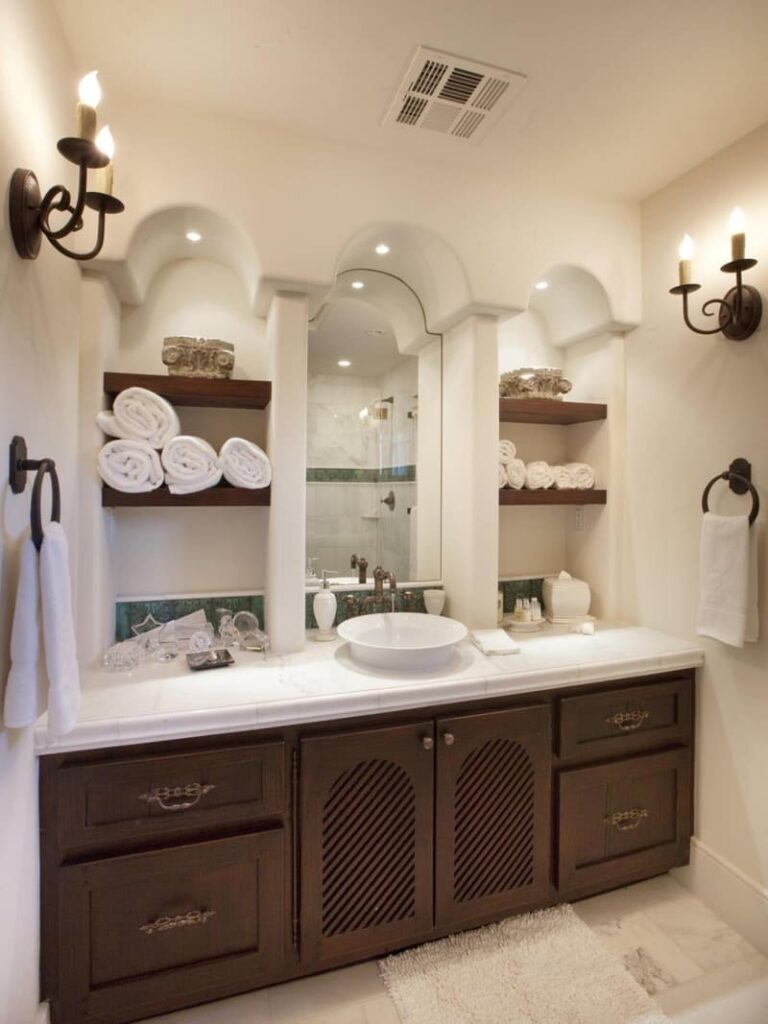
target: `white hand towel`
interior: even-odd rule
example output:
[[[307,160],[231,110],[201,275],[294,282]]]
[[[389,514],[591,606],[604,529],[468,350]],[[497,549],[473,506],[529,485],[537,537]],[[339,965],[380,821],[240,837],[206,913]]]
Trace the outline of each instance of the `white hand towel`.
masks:
[[[551,466],[546,461],[534,461],[526,465],[526,479],[525,484],[528,489],[548,489],[554,484],[554,478]]]
[[[520,490],[525,486],[526,478],[526,467],[524,462],[520,459],[515,458],[506,464],[506,474],[510,485],[513,489]]]
[[[68,547],[65,531],[58,522],[46,524],[40,554],[40,584],[45,662],[48,679],[48,729],[54,736],[61,736],[69,732],[76,723],[80,705],[80,684],[71,596],[71,586]]]
[[[710,637],[732,646],[741,647],[748,638],[748,617],[750,632],[754,635],[756,615],[754,611],[748,616],[749,596],[756,604],[756,587],[750,585],[750,569],[756,574],[756,565],[750,565],[750,554],[753,558],[757,547],[750,543],[748,516],[720,516],[710,512],[704,514],[702,524],[700,558],[700,598],[697,623],[697,634]]]
[[[10,645],[11,667],[7,682],[4,701],[4,723],[7,728],[21,728],[32,724],[45,710],[44,686],[45,682],[42,666],[40,630],[40,598],[38,553],[29,535],[22,546],[19,576]]]
[[[595,482],[595,476],[594,469],[586,463],[567,463],[563,468],[569,472],[574,480],[574,484],[577,489],[590,489],[594,488]]]
[[[229,438],[221,448],[219,455],[224,476],[232,486],[256,489],[266,488],[271,483],[272,473],[269,458],[259,446],[242,438]]]
[[[208,489],[219,483],[222,473],[220,461],[216,452],[209,443],[202,439],[191,436],[181,435],[170,440],[161,453],[162,464],[166,471],[166,482],[172,494],[188,494]]]
[[[499,461],[504,464],[511,462],[512,460],[516,458],[517,450],[515,444],[508,440],[503,439],[499,441]]]
[[[181,431],[179,419],[172,405],[160,396],[149,390],[139,387],[131,387],[118,394],[114,400],[112,412],[101,411],[97,416],[97,423],[105,433],[116,438],[147,441],[154,449],[161,449]]]
[[[145,441],[131,440],[114,440],[106,443],[99,453],[97,464],[99,474],[108,485],[120,491],[131,493],[142,493],[152,491],[161,486],[164,479],[159,457],[153,447]]]
[[[470,635],[474,644],[486,655],[503,655],[519,653],[520,645],[515,641],[502,629],[472,630]]]
[[[557,489],[574,489],[576,486],[573,475],[569,469],[565,466],[553,466],[552,469],[554,480],[554,484]]]
[[[500,489],[509,486],[509,481],[506,470],[505,465],[501,462],[499,462],[498,469],[498,485]]]

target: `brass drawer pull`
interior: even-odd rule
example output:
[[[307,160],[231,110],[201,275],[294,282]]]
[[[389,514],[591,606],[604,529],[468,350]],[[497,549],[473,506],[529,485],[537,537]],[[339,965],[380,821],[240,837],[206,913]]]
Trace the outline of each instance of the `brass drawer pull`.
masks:
[[[635,711],[619,712],[605,719],[606,724],[613,725],[624,731],[632,731],[641,727],[650,718],[650,713],[647,711],[633,710]]]
[[[183,927],[205,924],[216,912],[212,910],[193,910],[179,915],[158,917],[155,921],[141,925],[138,929],[148,936],[158,932],[163,932]]]
[[[648,809],[642,808],[635,808],[631,810],[616,812],[604,818],[604,822],[609,825],[622,832],[630,831],[638,828],[649,815]]]
[[[192,808],[205,796],[216,787],[212,784],[201,784],[196,782],[185,786],[169,787],[157,787],[145,793],[139,795],[138,799],[143,800],[150,804],[156,804],[164,811],[184,811]],[[179,803],[168,803],[167,801],[181,797],[187,799]]]

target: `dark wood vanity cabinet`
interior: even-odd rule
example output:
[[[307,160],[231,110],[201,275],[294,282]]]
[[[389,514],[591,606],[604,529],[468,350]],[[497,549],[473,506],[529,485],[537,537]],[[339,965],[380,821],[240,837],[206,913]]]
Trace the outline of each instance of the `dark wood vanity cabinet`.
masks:
[[[520,912],[627,884],[687,862],[692,812],[693,671],[685,670],[660,676],[388,714],[353,722],[325,723],[277,731],[42,757],[41,765],[43,988],[51,1003],[53,1024],[120,1024],[388,952]]]

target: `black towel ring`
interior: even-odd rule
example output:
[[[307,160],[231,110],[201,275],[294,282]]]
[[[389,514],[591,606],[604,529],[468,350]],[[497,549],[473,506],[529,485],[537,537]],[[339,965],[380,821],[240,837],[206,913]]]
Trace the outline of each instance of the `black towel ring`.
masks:
[[[26,443],[23,437],[15,436],[10,446],[9,480],[12,492],[18,494],[24,491],[27,481],[27,470],[37,470],[32,492],[30,520],[31,524],[31,536],[37,550],[41,548],[44,538],[42,516],[42,489],[45,476],[49,475],[51,484],[51,521],[60,522],[61,510],[60,485],[54,460],[47,458],[40,460],[27,459]]]
[[[739,458],[731,463],[728,470],[714,477],[707,485],[702,496],[702,509],[705,513],[709,511],[708,504],[709,494],[714,484],[720,480],[728,481],[731,490],[738,494],[750,493],[752,498],[752,509],[749,516],[750,527],[756,520],[760,509],[760,502],[757,490],[751,481],[751,465],[748,460]]]

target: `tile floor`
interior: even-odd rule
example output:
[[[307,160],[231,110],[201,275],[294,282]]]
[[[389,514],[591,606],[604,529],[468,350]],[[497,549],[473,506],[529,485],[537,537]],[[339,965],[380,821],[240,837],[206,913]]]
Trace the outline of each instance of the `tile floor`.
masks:
[[[574,904],[576,911],[654,997],[675,1024],[768,1024],[768,960],[668,875]],[[375,961],[157,1018],[147,1024],[400,1024],[400,1019],[379,978]]]

